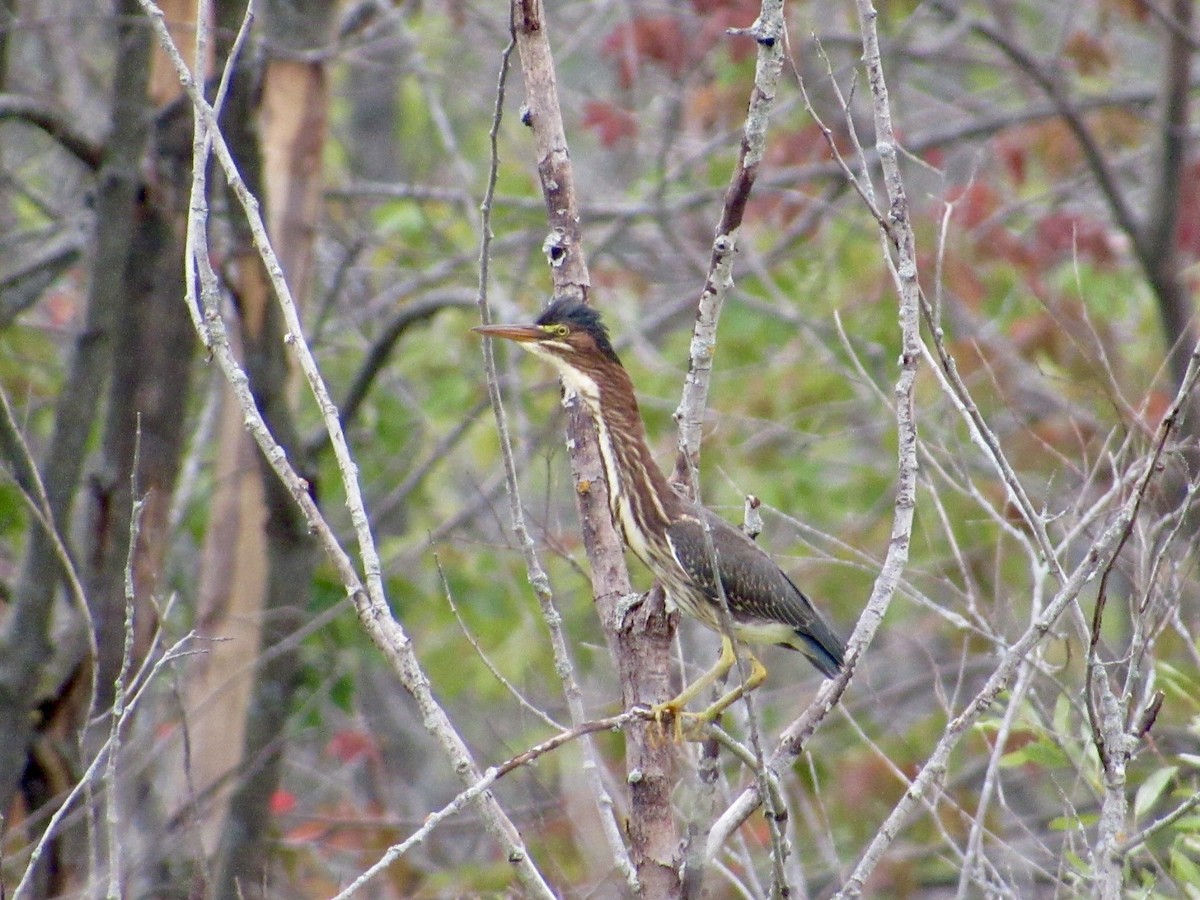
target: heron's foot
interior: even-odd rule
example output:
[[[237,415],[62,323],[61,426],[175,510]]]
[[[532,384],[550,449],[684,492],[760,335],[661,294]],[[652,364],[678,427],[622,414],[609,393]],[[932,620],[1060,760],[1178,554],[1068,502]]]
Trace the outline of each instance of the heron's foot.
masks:
[[[661,739],[668,740],[668,728],[670,728],[670,738],[677,743],[684,741],[699,741],[704,739],[706,728],[719,718],[720,710],[713,714],[713,710],[697,713],[688,712],[673,700],[651,706],[650,716],[656,725]]]
[[[652,705],[650,709],[650,716],[657,727],[659,738],[664,741],[668,739],[668,727],[673,727],[673,732],[672,736],[677,743],[682,739],[682,718],[685,714],[682,705],[674,700]]]

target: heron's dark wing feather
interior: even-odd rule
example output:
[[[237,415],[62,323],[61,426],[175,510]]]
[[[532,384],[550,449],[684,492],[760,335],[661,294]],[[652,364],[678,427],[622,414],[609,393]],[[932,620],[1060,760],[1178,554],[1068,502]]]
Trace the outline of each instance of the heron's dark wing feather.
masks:
[[[845,648],[804,594],[766,553],[746,535],[705,508],[703,512],[716,552],[722,584],[735,626],[774,623],[784,624],[793,630],[796,639],[785,644],[805,653],[824,674],[831,676],[841,667]],[[711,600],[717,601],[712,572],[712,557],[707,549],[704,528],[698,515],[681,517],[668,527],[670,543],[677,560],[695,583],[703,585]]]

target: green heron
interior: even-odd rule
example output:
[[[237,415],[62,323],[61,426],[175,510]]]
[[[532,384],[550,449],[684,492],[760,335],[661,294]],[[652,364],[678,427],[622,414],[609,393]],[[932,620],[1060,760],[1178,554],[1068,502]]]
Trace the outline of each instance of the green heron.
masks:
[[[676,492],[653,460],[631,380],[615,352],[599,313],[580,301],[564,297],[553,301],[532,325],[486,325],[473,329],[481,334],[515,341],[524,349],[554,364],[566,388],[581,399],[596,424],[612,522],[627,546],[662,583],[668,602],[722,635],[722,651],[716,666],[671,700],[652,709],[656,721],[672,717],[680,734],[684,707],[731,670],[736,660],[733,641],[774,644],[801,651],[825,677],[834,677],[843,665],[844,647],[801,590],[753,540],[714,513]],[[694,718],[711,723],[733,702],[762,683],[768,673],[760,661],[747,650],[751,668],[744,682]],[[713,574],[714,557],[728,613],[727,621]]]

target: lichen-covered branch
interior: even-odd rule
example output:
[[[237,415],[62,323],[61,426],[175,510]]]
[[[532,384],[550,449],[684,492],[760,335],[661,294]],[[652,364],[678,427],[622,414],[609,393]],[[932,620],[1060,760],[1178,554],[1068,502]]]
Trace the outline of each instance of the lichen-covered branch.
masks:
[[[717,327],[722,306],[733,284],[732,268],[738,235],[766,147],[766,134],[783,66],[785,42],[784,37],[783,0],[764,0],[759,17],[750,27],[738,31],[739,35],[752,37],[758,45],[755,75],[737,161],[726,190],[721,216],[716,228],[708,272],[697,306],[696,319],[689,351],[689,368],[679,404],[674,414],[679,430],[678,453],[672,478],[673,483],[687,486],[698,467],[703,420],[711,381],[712,362],[717,344]]]
[[[293,349],[329,432],[364,567],[363,578],[311,497],[309,484],[296,472],[257,408],[246,375],[233,354],[217,305],[216,276],[203,243],[198,240],[188,270],[199,278],[203,326],[201,334],[233,390],[248,429],[268,462],[292,495],[355,606],[364,628],[417,702],[425,728],[437,739],[456,774],[468,786],[483,777],[467,746],[435,697],[406,632],[390,611],[384,591],[380,564],[358,482],[357,469],[328,391],[303,336],[297,312],[279,262],[269,242],[257,200],[249,193],[217,125],[216,118],[166,29],[161,10],[150,0],[137,0],[171,60],[197,114],[196,127],[206,132],[195,144],[205,151],[209,141],[225,176],[241,204],[286,324],[285,343]],[[548,898],[555,896],[531,858],[518,831],[492,794],[484,791],[476,801],[488,832],[500,843],[524,888],[533,896]],[[193,161],[197,172],[208,163],[204,151]],[[191,230],[198,239],[205,229],[201,220]],[[192,209],[204,214],[203,202],[195,202]]]
[[[612,526],[594,426],[578,400],[568,403],[568,449],[585,548],[589,559],[596,609],[619,674],[624,708],[666,701],[670,694],[667,662],[674,630],[674,619],[667,615],[660,589],[638,598],[632,591],[621,542]],[[544,246],[556,295],[588,298],[590,282],[582,246],[579,206],[561,112],[544,8],[540,0],[514,0],[511,6],[511,22],[527,94],[522,119],[533,132],[538,169],[551,229]],[[673,778],[672,749],[654,736],[652,724],[639,720],[626,729],[626,765],[630,796],[629,833],[632,859],[639,883],[646,896],[673,897],[681,892],[677,838],[670,800]]]
[[[483,349],[489,397],[497,423],[509,505],[510,523],[522,552],[530,585],[533,589],[549,634],[556,671],[559,675],[573,725],[578,726],[586,719],[582,693],[576,675],[576,670],[548,575],[543,567],[532,536],[526,526],[505,409],[503,405],[491,342],[485,342]],[[638,888],[637,875],[622,838],[619,826],[613,812],[613,801],[603,782],[599,752],[593,741],[585,738],[582,744],[585,759],[584,772],[597,807],[602,832],[608,844],[614,864],[624,877],[630,890],[636,892]],[[489,175],[481,212],[480,277],[478,299],[481,315],[486,320],[488,315],[487,296],[491,231],[491,210],[499,164],[497,137],[502,115],[509,61],[515,42],[505,48],[497,84],[496,101],[489,138],[491,150]]]
[[[785,771],[798,757],[807,741],[838,701],[848,685],[857,662],[881,624],[907,565],[916,503],[918,464],[914,390],[921,354],[919,304],[920,294],[915,241],[904,184],[899,168],[897,146],[875,24],[876,12],[868,0],[858,0],[857,5],[866,66],[873,104],[877,151],[887,194],[886,221],[879,226],[885,261],[891,271],[899,300],[900,343],[899,376],[893,392],[898,440],[897,483],[890,540],[885,558],[859,622],[848,643],[846,666],[838,678],[825,682],[805,712],[784,730],[777,748],[767,765],[775,775]],[[743,792],[728,808],[711,830],[706,854],[711,860],[729,837],[762,802],[757,785]],[[861,180],[870,202],[876,206],[869,179]]]

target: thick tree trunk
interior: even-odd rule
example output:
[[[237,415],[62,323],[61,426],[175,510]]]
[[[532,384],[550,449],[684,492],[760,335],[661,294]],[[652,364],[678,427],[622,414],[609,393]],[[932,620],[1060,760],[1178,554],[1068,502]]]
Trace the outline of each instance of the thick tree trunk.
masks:
[[[134,237],[134,212],[142,182],[141,164],[145,153],[151,116],[146,93],[150,56],[149,36],[137,21],[137,3],[120,2],[115,26],[116,60],[112,98],[112,126],[98,178],[96,201],[96,243],[86,320],[79,335],[69,374],[57,403],[53,436],[40,469],[54,526],[60,538],[69,533],[70,509],[83,472],[87,439],[95,421],[112,365],[112,332],[126,292],[126,262]],[[0,644],[0,735],[0,809],[8,810],[25,767],[32,730],[31,709],[42,700],[37,683],[51,654],[49,632],[54,601],[62,576],[57,548],[40,523],[34,520],[11,611]]]
[[[183,288],[178,222],[183,209],[142,204],[136,217],[137,228],[130,251],[125,291],[113,344],[114,360],[100,468],[92,477],[89,543],[84,569],[87,594],[95,628],[98,651],[95,731],[103,740],[109,725],[103,714],[111,706],[117,678],[125,665],[137,666],[143,660],[157,625],[158,582],[169,539],[167,517],[180,463],[194,339],[190,320],[180,301]],[[132,565],[135,611],[132,659],[124,659],[126,604],[125,570],[128,560]],[[144,499],[136,544],[130,557],[129,537],[133,502]]]

